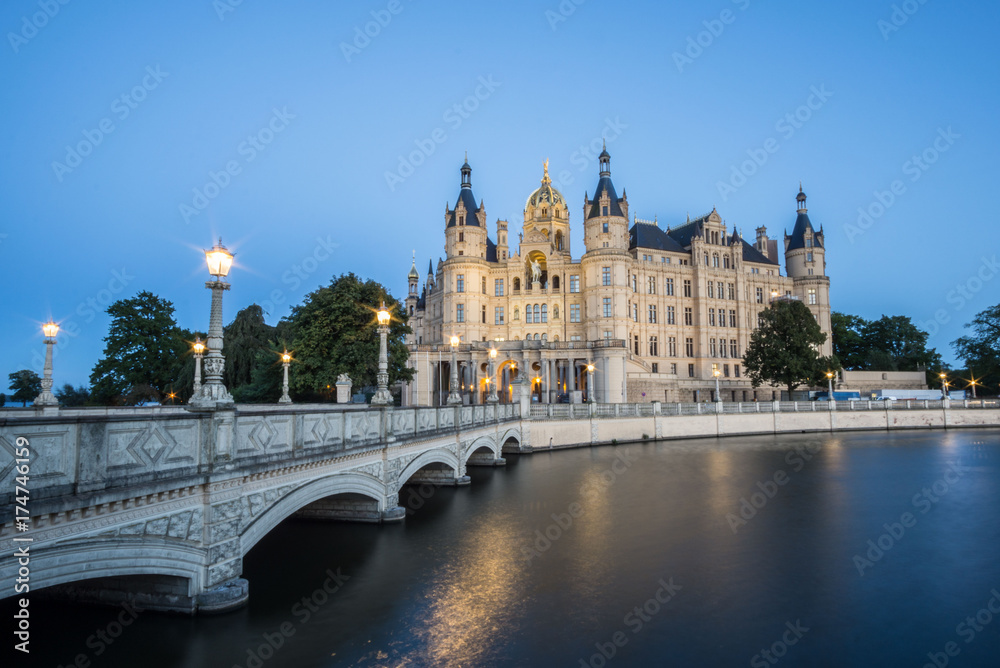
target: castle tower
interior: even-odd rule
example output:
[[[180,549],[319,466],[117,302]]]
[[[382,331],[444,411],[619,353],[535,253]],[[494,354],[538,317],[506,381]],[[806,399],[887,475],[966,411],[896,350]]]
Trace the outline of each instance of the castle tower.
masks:
[[[569,258],[570,254],[569,211],[562,194],[552,186],[548,170],[548,159],[543,166],[543,175],[540,186],[527,198],[524,211],[524,237],[529,238],[536,231],[544,235],[550,246],[545,254],[559,253]]]
[[[585,193],[584,220],[586,252],[590,252],[601,249],[611,249],[627,252],[629,247],[628,214],[627,197],[618,197],[611,179],[610,156],[605,147],[599,157],[600,165],[599,180],[593,201],[588,199]]]
[[[825,248],[823,229],[816,231],[809,218],[806,205],[806,196],[800,184],[800,189],[796,197],[797,207],[797,218],[791,235],[784,235],[786,275],[793,279],[794,285],[793,293],[807,305],[828,337],[822,348],[822,355],[832,355],[832,350],[829,291],[829,279],[826,275]]]
[[[414,315],[419,297],[418,291],[419,277],[419,273],[415,265],[415,251],[414,249],[412,263],[408,275],[408,290],[405,302],[406,313],[410,316]]]

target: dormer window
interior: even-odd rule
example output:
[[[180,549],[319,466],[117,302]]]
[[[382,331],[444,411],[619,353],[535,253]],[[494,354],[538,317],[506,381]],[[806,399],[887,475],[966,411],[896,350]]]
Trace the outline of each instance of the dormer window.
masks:
[[[812,248],[813,244],[812,238],[806,238],[805,240],[805,244],[807,248]]]
[[[464,215],[459,215],[458,220],[458,224],[463,227],[465,223],[465,219]]]
[[[547,208],[543,207],[541,210],[541,213],[542,217],[547,217],[548,213],[548,212]]]
[[[609,214],[609,207],[605,205],[606,206],[602,206],[602,216],[608,216]]]

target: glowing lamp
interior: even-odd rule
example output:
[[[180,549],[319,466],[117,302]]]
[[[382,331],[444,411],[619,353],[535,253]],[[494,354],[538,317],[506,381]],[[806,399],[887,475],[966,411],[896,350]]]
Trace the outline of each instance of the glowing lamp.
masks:
[[[48,323],[44,324],[42,328],[44,333],[45,337],[52,339],[56,337],[58,333],[59,329],[59,325],[53,321],[49,321]]]
[[[380,326],[388,326],[390,319],[390,314],[388,310],[387,310],[383,301],[380,308],[377,312],[377,316],[378,322]]]
[[[218,279],[226,277],[230,270],[234,256],[223,246],[220,238],[218,243],[211,249],[205,251],[206,260],[210,274]]]

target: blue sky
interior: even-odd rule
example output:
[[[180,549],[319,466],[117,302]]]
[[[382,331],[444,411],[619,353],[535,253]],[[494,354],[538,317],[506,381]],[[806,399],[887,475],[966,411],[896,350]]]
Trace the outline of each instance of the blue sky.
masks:
[[[583,1],[467,3],[418,0],[343,2],[200,0],[154,3],[9,0],[0,8],[3,214],[0,220],[2,377],[22,367],[41,369],[41,323],[51,316],[65,325],[57,347],[55,382],[86,383],[107,334],[106,304],[145,289],[172,301],[181,326],[205,329],[210,300],[202,251],[218,235],[237,254],[225,320],[252,302],[265,304],[274,323],[311,290],[348,270],[378,280],[402,296],[414,248],[421,273],[443,252],[443,211],[458,196],[459,168],[468,150],[475,196],[485,201],[489,220],[508,219],[518,231],[525,198],[538,184],[544,159],[571,206],[573,255],[582,254],[581,200],[597,183],[597,165],[586,147],[607,136],[615,183],[639,216],[671,224],[716,208],[748,237],[763,224],[774,237],[794,224],[794,196],[802,180],[814,224],[824,225],[833,309],[869,317],[903,313],[933,331],[931,343],[951,359],[950,343],[977,312],[996,302],[995,236],[987,224],[997,172],[997,7],[994,3],[924,2],[767,3],[751,0],[687,3]]]

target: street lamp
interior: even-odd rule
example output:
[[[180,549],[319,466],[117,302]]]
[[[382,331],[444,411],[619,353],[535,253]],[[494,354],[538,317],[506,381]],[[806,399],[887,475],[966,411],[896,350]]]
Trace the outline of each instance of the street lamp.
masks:
[[[973,376],[969,382],[969,386],[972,390],[972,399],[974,400],[977,398],[976,393],[976,387],[979,383],[977,381]]]
[[[205,283],[206,288],[212,290],[212,298],[207,345],[208,353],[204,360],[206,379],[199,392],[190,400],[190,405],[199,409],[214,409],[222,405],[234,403],[232,397],[223,383],[222,379],[225,361],[222,351],[223,345],[222,302],[223,292],[231,288],[230,284],[224,280],[232,266],[233,256],[223,245],[220,238],[218,243],[211,249],[205,251],[206,262],[210,273],[216,279]]]
[[[391,316],[383,301],[377,313],[378,331],[380,338],[379,369],[377,376],[377,390],[371,401],[371,405],[387,406],[394,402],[388,388],[388,379],[387,338]]]
[[[588,403],[594,403],[594,386],[593,379],[594,365],[590,362],[586,367],[588,375],[587,382],[587,399]]]
[[[825,373],[828,380],[828,401],[834,401],[833,388],[833,382],[834,372],[829,371]]]
[[[42,327],[45,338],[44,342],[46,345],[46,356],[44,365],[43,378],[41,382],[42,391],[34,400],[34,405],[39,407],[52,406],[58,406],[58,401],[54,396],[51,391],[53,385],[52,372],[53,347],[56,343],[56,337],[60,328],[54,321],[50,321]]]
[[[489,389],[489,394],[487,399],[487,403],[495,404],[499,402],[499,398],[497,394],[497,389],[498,381],[493,383],[495,371],[495,362],[497,355],[497,351],[495,347],[490,348],[488,362],[488,375],[487,382]]]
[[[462,398],[458,391],[458,379],[457,356],[457,352],[460,341],[458,336],[453,335],[450,339],[451,351],[451,366],[450,375],[449,394],[447,400],[447,405],[462,405]]]
[[[205,349],[205,345],[200,339],[200,337],[196,337],[195,343],[193,344],[193,348],[195,356],[195,362],[194,381],[192,398],[196,397],[199,393],[201,388],[201,372],[202,360]]]
[[[942,392],[942,400],[948,399],[947,387],[948,385],[947,379],[947,375],[944,371],[939,374],[942,384],[941,390]]]
[[[718,364],[713,364],[713,374],[715,381],[715,402],[721,402],[721,398],[719,384],[719,379],[721,372],[718,368]]]
[[[282,388],[283,392],[281,398],[279,399],[279,403],[293,403],[289,395],[289,368],[292,358],[288,351],[284,350],[281,357],[283,368],[283,379]]]

